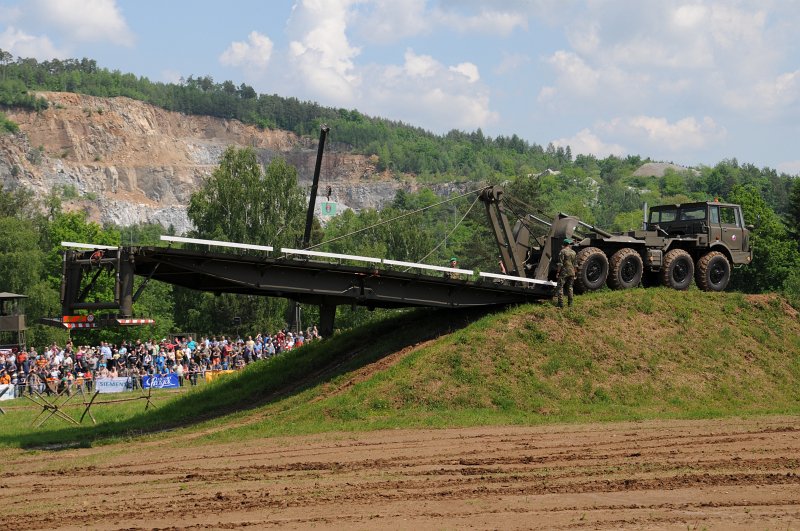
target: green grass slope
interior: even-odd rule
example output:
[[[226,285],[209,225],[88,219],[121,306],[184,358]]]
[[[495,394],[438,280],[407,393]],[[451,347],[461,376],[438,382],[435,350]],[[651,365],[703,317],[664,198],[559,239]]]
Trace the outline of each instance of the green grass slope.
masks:
[[[616,292],[605,291],[578,297],[574,309],[559,310],[548,304],[526,305],[495,313],[414,311],[305,347],[162,404],[158,409],[142,413],[142,405],[109,406],[95,412],[100,424],[75,428],[52,424],[38,431],[27,428],[33,413],[0,417],[11,430],[0,430],[0,446],[31,446],[51,442],[102,440],[160,429],[180,427],[201,432],[197,440],[218,440],[334,430],[459,426],[489,424],[524,424],[783,413],[800,414],[800,323],[797,312],[778,296],[748,296],[736,293],[676,292],[665,288]]]

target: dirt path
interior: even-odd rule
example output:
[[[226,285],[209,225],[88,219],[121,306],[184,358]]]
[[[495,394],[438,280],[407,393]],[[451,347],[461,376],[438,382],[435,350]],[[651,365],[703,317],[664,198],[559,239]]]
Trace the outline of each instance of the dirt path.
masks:
[[[0,480],[5,529],[145,529],[332,528],[363,529],[563,528],[800,529],[800,417],[771,417],[763,419],[626,423],[572,426],[478,428],[451,430],[388,431],[359,434],[331,434],[176,448],[167,440],[160,449],[150,441],[112,447],[49,452],[6,452]]]

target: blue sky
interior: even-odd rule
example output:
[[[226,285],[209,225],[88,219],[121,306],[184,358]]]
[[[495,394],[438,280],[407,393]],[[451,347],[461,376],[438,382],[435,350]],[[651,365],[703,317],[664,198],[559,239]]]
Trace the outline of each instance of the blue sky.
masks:
[[[516,134],[531,143],[570,145],[574,153],[592,153],[598,156],[634,154],[687,165],[712,164],[728,157],[797,175],[800,171],[800,0],[503,0],[236,0],[224,3],[201,0],[1,0],[0,5],[0,47],[16,56],[39,58],[91,57],[104,67],[138,74],[159,81],[178,81],[181,77],[210,75],[217,81],[247,82],[260,93],[275,93],[410,123],[438,133],[481,128],[489,136]]]

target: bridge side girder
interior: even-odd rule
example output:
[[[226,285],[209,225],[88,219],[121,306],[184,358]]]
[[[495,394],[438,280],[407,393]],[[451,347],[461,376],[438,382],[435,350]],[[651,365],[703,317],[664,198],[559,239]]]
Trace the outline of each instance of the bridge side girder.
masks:
[[[444,308],[461,308],[518,303],[548,298],[552,295],[552,286],[533,284],[499,284],[482,278],[477,281],[469,279],[446,279],[423,274],[380,269],[376,266],[363,267],[295,259],[263,257],[156,247],[124,247],[105,254],[116,270],[116,286],[114,300],[88,303],[78,300],[82,281],[94,267],[89,259],[89,252],[66,251],[62,287],[63,316],[74,314],[76,310],[117,309],[119,317],[131,317],[134,298],[134,275],[206,292],[245,294],[289,298],[302,303],[320,305],[332,330],[336,305],[359,305],[371,308],[429,307]]]

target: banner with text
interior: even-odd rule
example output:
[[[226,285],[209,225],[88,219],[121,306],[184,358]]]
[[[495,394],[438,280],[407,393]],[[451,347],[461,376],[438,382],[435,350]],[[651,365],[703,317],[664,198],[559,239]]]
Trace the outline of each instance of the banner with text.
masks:
[[[172,373],[165,375],[147,375],[143,377],[142,384],[143,388],[147,389],[151,387],[156,389],[173,388],[179,388],[179,379],[177,374]]]
[[[119,377],[117,378],[103,378],[95,380],[95,388],[100,393],[116,393],[123,392],[131,388],[128,386],[129,378],[125,377]]]

